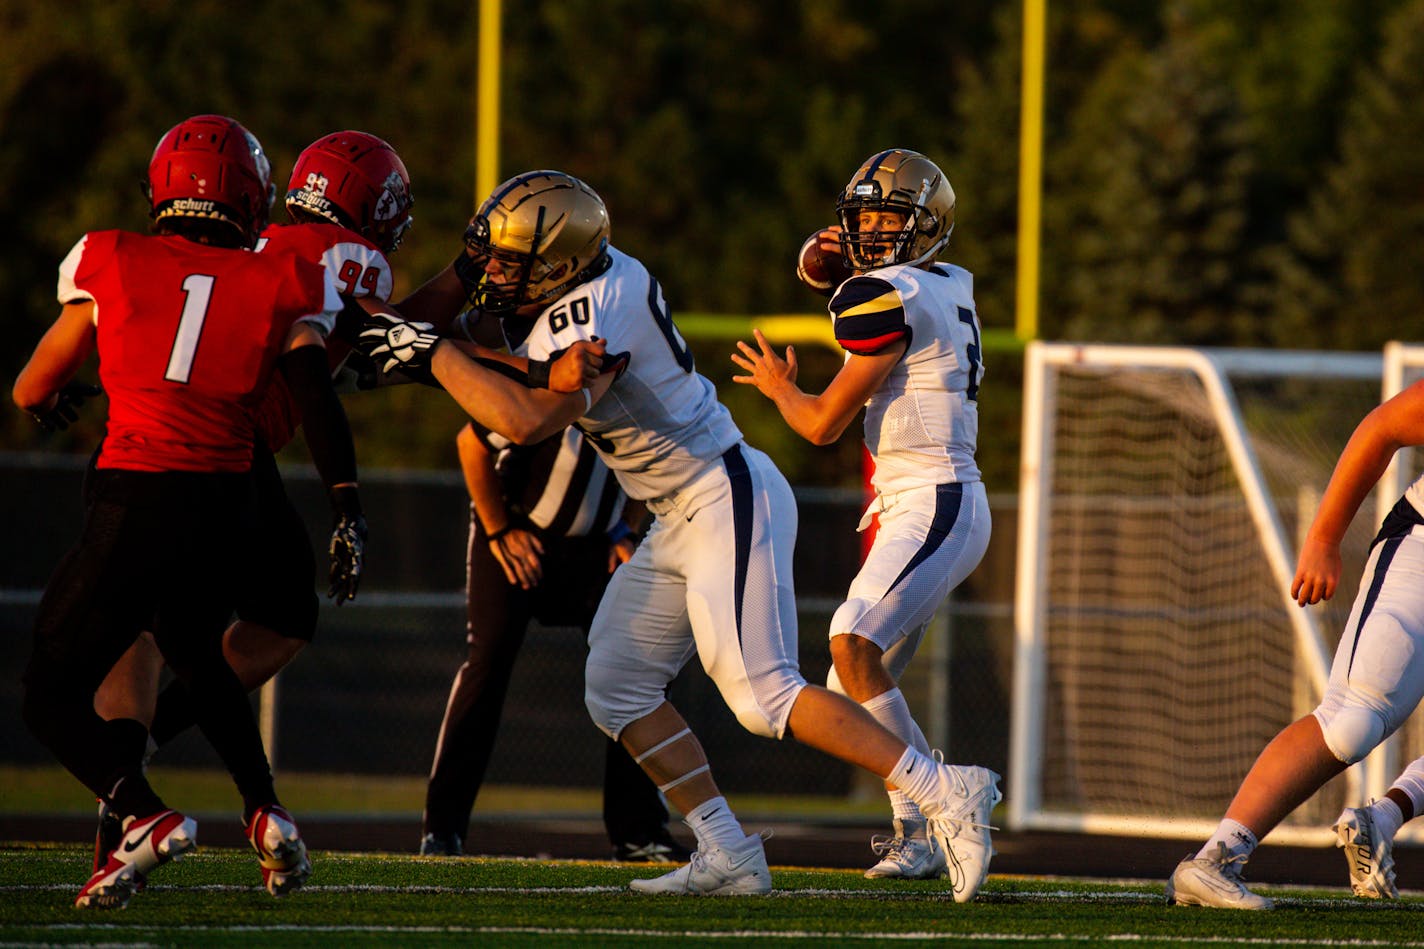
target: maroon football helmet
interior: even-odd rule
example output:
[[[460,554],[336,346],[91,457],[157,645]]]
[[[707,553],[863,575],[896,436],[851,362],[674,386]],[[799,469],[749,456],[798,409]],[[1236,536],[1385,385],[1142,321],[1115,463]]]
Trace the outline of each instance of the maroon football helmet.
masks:
[[[394,251],[412,222],[410,211],[413,204],[408,173],[398,154],[382,139],[360,131],[343,131],[322,137],[304,150],[295,163],[286,198],[287,211],[296,219],[297,212],[304,212],[357,232],[386,252]]]
[[[252,246],[265,225],[275,194],[271,179],[271,167],[257,139],[238,122],[226,116],[208,114],[191,117],[170,129],[160,140],[149,163],[146,191],[155,221],[177,218],[203,220],[231,226],[238,232],[243,246]]]

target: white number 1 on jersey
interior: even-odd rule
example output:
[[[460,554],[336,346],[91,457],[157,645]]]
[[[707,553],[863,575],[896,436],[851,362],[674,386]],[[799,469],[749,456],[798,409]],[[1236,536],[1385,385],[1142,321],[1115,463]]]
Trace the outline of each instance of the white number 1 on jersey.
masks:
[[[185,293],[185,301],[164,378],[168,381],[186,384],[189,380],[202,329],[210,302],[215,279],[212,275],[191,274],[183,280],[182,287]]]

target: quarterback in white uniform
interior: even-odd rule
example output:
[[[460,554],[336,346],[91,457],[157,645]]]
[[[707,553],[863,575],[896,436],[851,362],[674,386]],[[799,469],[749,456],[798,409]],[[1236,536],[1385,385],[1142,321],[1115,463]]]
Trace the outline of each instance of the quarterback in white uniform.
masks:
[[[1265,747],[1243,781],[1214,834],[1198,853],[1181,861],[1167,884],[1168,902],[1255,910],[1272,908],[1272,901],[1246,888],[1241,872],[1260,840],[1307,798],[1394,733],[1417,707],[1424,693],[1424,477],[1409,487],[1385,520],[1372,544],[1355,601],[1337,648],[1325,694],[1314,711],[1287,726]],[[1360,423],[1341,454],[1301,548],[1290,593],[1302,608],[1334,596],[1341,572],[1340,542],[1363,500],[1370,494],[1399,447],[1424,445],[1424,383],[1417,382],[1370,412]],[[1367,807],[1346,807],[1334,826],[1337,845],[1345,851],[1354,894],[1374,898],[1398,898],[1391,848],[1396,831],[1424,802],[1424,762],[1416,761],[1407,768],[1384,797]]]
[[[592,625],[586,671],[586,706],[599,729],[619,739],[677,808],[698,838],[692,862],[667,875],[632,883],[641,893],[766,894],[771,883],[761,836],[744,832],[713,780],[701,745],[664,693],[668,683],[695,653],[742,725],[760,736],[796,739],[868,770],[906,790],[944,839],[969,831],[980,813],[964,770],[940,763],[898,738],[845,696],[808,684],[799,673],[792,563],[796,526],[794,496],[782,475],[763,453],[747,445],[709,381],[694,371],[692,358],[671,319],[660,287],[639,262],[609,246],[607,208],[587,184],[560,172],[535,170],[502,183],[480,208],[465,235],[469,261],[456,264],[476,306],[487,313],[512,310],[535,321],[524,348],[535,360],[576,344],[607,346],[627,359],[623,372],[598,375],[582,396],[535,392],[512,402],[454,346],[428,338],[407,324],[372,323],[367,351],[408,367],[425,365],[454,398],[491,428],[521,443],[538,439],[576,421],[630,496],[645,501],[656,520],[632,559],[615,573]],[[971,898],[980,878],[954,890],[957,900]],[[547,411],[526,411],[535,402]]]
[[[830,625],[830,642],[834,665],[829,685],[861,704],[878,722],[923,753],[931,752],[897,684],[940,602],[980,563],[990,536],[990,515],[975,456],[978,422],[976,401],[982,373],[980,329],[972,295],[972,276],[960,267],[934,261],[953,228],[955,196],[942,171],[921,153],[892,148],[874,155],[856,171],[837,203],[842,225],[821,231],[818,239],[840,252],[853,275],[836,288],[829,305],[838,342],[847,352],[844,366],[819,396],[798,388],[795,350],[778,357],[758,330],[755,347],[743,342],[731,359],[748,373],[733,380],[754,385],[774,402],[792,429],[817,444],[831,443],[865,408],[865,443],[873,458],[875,498],[859,524],[862,531],[879,515],[874,543]],[[899,789],[887,785],[893,812],[894,835],[871,842],[881,860],[865,874],[871,877],[925,878],[987,872],[987,860],[975,860],[988,845],[988,827],[971,827],[946,849],[935,844],[921,810]],[[996,773],[983,768],[967,768],[983,798],[982,825],[999,797]]]

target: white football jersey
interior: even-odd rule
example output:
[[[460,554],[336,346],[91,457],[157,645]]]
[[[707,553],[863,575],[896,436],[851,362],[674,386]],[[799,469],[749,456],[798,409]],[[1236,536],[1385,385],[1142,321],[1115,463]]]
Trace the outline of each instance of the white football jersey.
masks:
[[[580,339],[606,339],[609,353],[630,352],[629,365],[599,401],[577,424],[594,444],[629,496],[641,500],[671,496],[712,464],[720,464],[724,453],[743,438],[726,408],[718,401],[714,384],[694,371],[692,355],[672,322],[660,287],[639,261],[610,247],[611,265],[605,273],[565,295],[541,313],[517,354],[540,360]]]
[[[879,389],[867,401],[864,420],[865,442],[876,464],[872,482],[878,493],[888,494],[924,485],[978,481],[981,475],[975,459],[978,426],[977,397],[982,376],[981,331],[972,294],[972,274],[952,264],[938,263],[928,270],[902,265],[883,268],[847,280],[838,288],[829,308],[835,319],[836,338],[849,353],[871,354],[900,339],[908,338],[908,349]]]
[[[1410,484],[1404,493],[1403,498],[1416,512],[1424,512],[1424,474]]]

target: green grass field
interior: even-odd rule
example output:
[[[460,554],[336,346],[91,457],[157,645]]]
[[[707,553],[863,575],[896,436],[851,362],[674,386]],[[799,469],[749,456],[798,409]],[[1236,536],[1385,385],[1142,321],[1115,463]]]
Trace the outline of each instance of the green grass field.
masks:
[[[89,872],[90,852],[80,846],[0,845],[0,947],[23,945],[158,946],[166,945],[237,946],[530,946],[923,944],[1088,945],[1119,942],[1137,946],[1227,945],[1282,946],[1424,946],[1424,901],[1416,897],[1385,904],[1353,899],[1344,891],[1262,888],[1279,901],[1277,911],[1263,914],[1166,907],[1160,882],[1096,881],[992,876],[973,904],[955,905],[940,882],[867,881],[858,872],[773,868],[775,890],[767,897],[708,898],[650,897],[626,891],[628,880],[657,871],[597,862],[443,859],[326,852],[313,854],[315,871],[306,888],[278,901],[261,889],[255,858],[247,852],[206,848],[155,873],[151,885],[120,912],[79,911],[71,907],[74,894]]]

